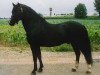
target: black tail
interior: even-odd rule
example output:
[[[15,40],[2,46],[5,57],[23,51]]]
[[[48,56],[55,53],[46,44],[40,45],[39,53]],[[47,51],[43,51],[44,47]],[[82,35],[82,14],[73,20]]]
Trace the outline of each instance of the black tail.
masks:
[[[85,33],[84,38],[82,46],[83,44],[83,48],[81,50],[83,54],[84,55],[87,62],[87,64],[93,64],[92,53],[91,43],[89,38],[88,31],[86,29],[85,27],[85,31],[84,35]]]

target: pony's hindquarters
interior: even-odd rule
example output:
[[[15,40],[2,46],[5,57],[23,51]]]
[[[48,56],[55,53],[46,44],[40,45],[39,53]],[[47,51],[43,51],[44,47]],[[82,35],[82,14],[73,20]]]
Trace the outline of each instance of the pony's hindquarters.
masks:
[[[93,62],[92,58],[91,49],[90,38],[89,40],[87,29],[86,30],[85,26],[81,25],[80,23],[72,21],[70,21],[66,23],[67,24],[63,26],[65,27],[67,33],[69,34],[67,34],[70,42],[73,47],[74,50],[76,55],[76,62],[80,63],[79,62],[80,52],[82,52],[85,58],[88,65],[88,70],[87,71],[88,73],[91,72],[91,68],[90,64],[91,66]],[[77,65],[77,63],[75,64]],[[77,68],[77,66],[75,67]]]

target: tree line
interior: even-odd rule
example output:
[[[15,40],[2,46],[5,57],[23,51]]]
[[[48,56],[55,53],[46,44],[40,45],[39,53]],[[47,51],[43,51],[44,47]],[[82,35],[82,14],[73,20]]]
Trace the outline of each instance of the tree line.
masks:
[[[75,9],[74,14],[75,12],[75,18],[86,18],[87,16],[87,10],[85,4],[80,3],[75,7],[74,11]],[[100,18],[100,0],[95,0],[94,5],[96,9],[95,9],[98,13]]]

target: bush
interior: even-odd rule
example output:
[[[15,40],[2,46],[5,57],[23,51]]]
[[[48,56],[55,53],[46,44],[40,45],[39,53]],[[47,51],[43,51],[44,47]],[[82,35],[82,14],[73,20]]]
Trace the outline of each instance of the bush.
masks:
[[[79,3],[75,8],[75,18],[86,18],[87,16],[87,10],[85,4],[83,4]]]

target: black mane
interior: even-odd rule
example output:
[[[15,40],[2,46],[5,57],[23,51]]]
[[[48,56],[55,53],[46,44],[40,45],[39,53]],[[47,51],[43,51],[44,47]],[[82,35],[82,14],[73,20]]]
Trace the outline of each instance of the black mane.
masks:
[[[23,12],[24,12],[28,13],[26,14],[32,17],[34,16],[35,17],[34,21],[39,21],[39,20],[43,21],[46,20],[42,17],[30,7],[26,5],[22,4],[19,4],[22,6],[23,10]]]

